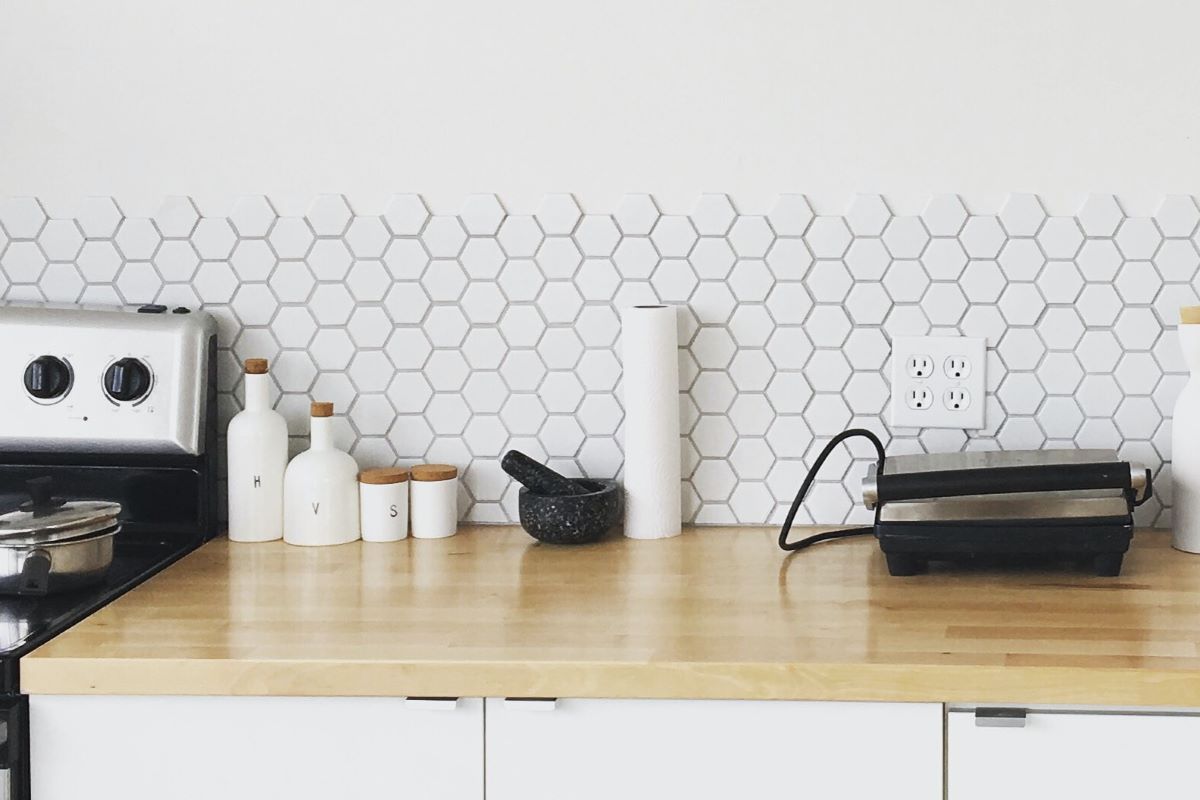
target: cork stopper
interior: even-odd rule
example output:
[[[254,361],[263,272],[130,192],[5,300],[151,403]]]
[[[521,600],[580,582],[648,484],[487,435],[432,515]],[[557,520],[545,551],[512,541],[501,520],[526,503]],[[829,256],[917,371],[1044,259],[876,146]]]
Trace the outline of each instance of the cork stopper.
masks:
[[[458,473],[457,467],[452,465],[438,464],[424,464],[412,467],[410,471],[410,476],[413,481],[441,481],[456,478]]]
[[[407,481],[409,477],[409,471],[402,467],[387,467],[385,468],[373,468],[360,471],[358,477],[359,483],[371,485],[389,485]]]
[[[1180,308],[1180,320],[1181,324],[1200,324],[1200,306],[1185,306]]]
[[[245,374],[260,375],[267,374],[269,363],[267,359],[263,358],[247,358],[244,363],[244,370]]]
[[[333,417],[334,404],[331,402],[311,402],[311,417],[318,418],[329,417]]]

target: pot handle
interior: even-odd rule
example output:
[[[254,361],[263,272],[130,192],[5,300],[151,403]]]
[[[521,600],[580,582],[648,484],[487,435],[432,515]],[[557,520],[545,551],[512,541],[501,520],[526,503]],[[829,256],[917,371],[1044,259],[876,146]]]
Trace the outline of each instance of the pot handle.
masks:
[[[37,595],[43,595],[47,592],[49,575],[51,570],[52,562],[49,552],[39,548],[31,551],[26,555],[22,565],[20,594]]]

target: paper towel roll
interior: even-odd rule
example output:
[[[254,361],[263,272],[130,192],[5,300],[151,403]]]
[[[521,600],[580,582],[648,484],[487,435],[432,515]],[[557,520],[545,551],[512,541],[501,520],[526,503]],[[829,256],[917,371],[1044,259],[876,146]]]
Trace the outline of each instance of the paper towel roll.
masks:
[[[681,533],[681,459],[677,307],[665,305],[645,305],[628,308],[622,315],[623,393],[625,411],[624,440],[625,536],[637,539],[667,538]]]

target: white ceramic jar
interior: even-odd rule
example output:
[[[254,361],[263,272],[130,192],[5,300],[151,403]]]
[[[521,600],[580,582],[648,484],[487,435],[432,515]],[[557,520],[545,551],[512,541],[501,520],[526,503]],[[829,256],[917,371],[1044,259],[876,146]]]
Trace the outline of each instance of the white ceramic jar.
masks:
[[[244,409],[232,418],[227,429],[228,539],[237,542],[260,542],[280,539],[283,535],[283,490],[288,451],[288,434],[286,420],[270,406],[270,379],[267,359],[250,358],[244,362]]]
[[[364,541],[377,542],[390,542],[405,539],[408,535],[409,503],[409,470],[399,467],[365,469],[358,475],[361,535]]]
[[[1172,481],[1172,544],[1178,550],[1200,554],[1200,306],[1182,307],[1178,335],[1183,358],[1191,374],[1177,398],[1173,413],[1171,465]]]
[[[458,474],[457,468],[451,465],[427,464],[412,467],[410,471],[410,497],[411,533],[414,538],[427,539],[445,538],[453,535],[457,532]]]
[[[360,539],[359,501],[356,463],[352,456],[334,446],[332,436],[333,403],[315,402],[311,406],[310,449],[296,456],[287,467],[284,486],[284,540],[290,544],[310,546],[334,545]]]

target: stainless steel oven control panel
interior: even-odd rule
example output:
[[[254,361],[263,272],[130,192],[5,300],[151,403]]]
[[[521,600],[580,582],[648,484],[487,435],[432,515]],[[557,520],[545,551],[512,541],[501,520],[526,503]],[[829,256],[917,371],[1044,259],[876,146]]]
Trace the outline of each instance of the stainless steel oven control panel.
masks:
[[[169,453],[200,454],[204,447],[202,432],[209,375],[210,341],[217,331],[214,319],[204,312],[172,311],[159,306],[112,309],[7,305],[0,307],[0,449],[27,451],[72,451],[106,453]]]

